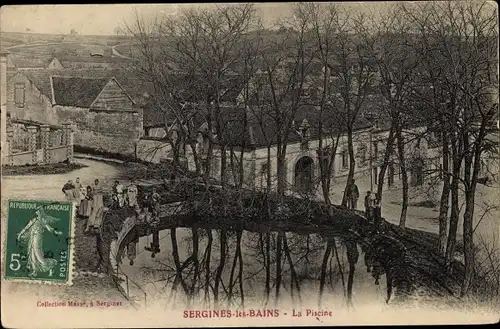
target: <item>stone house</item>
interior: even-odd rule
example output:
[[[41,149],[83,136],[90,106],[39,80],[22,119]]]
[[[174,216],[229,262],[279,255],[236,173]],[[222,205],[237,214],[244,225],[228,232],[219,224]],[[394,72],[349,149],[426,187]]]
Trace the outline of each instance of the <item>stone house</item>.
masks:
[[[349,168],[349,157],[346,131],[338,123],[334,115],[323,116],[323,126],[330,129],[324,130],[322,143],[325,153],[319,152],[318,108],[313,106],[302,106],[296,113],[293,128],[289,133],[285,164],[286,168],[286,186],[289,193],[320,193],[320,161],[326,161],[334,143],[338,140],[331,176],[331,192],[338,202],[346,182]],[[236,181],[238,174],[238,168],[233,166],[243,158],[243,186],[248,188],[265,189],[267,185],[267,172],[270,165],[272,189],[277,187],[277,155],[276,138],[271,118],[257,118],[252,110],[227,106],[222,108],[221,115],[224,126],[221,138],[226,147],[227,178],[230,185]],[[353,137],[355,160],[355,178],[360,191],[373,190],[377,188],[379,174],[389,130],[381,124],[369,120],[362,116],[356,121]],[[146,161],[159,162],[163,159],[173,158],[170,146],[165,140],[166,126],[173,139],[181,135],[175,118],[153,107],[144,107],[144,126],[149,128],[138,144],[139,157]],[[408,131],[407,153],[407,164],[411,186],[422,186],[429,175],[436,175],[441,162],[439,143],[428,143],[426,138],[414,139],[410,137],[424,132],[425,128],[415,127]],[[395,153],[390,159],[384,181],[384,189],[399,186],[401,177],[398,157]],[[198,128],[196,139],[197,151],[201,158],[206,158],[207,138],[207,123],[201,118],[194,117],[195,124]],[[221,161],[222,155],[219,145],[214,145],[213,157],[211,167],[211,176],[216,179],[221,179]],[[181,148],[191,170],[195,168],[193,152],[188,144]],[[270,153],[270,163],[268,159],[268,149]],[[411,166],[414,162],[420,166]]]
[[[55,125],[61,125],[68,122],[74,125],[74,145],[106,152],[119,153],[125,155],[134,155],[137,141],[142,134],[142,111],[125,89],[116,78],[108,76],[97,77],[81,76],[73,76],[71,71],[60,72],[49,70],[25,71],[10,72],[7,82],[7,111],[13,119],[28,120]]]

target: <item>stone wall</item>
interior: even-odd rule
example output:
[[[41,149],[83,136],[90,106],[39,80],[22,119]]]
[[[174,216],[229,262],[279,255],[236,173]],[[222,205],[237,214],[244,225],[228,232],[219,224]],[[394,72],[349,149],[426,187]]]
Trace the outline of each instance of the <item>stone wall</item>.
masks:
[[[52,131],[50,125],[29,125],[25,127],[26,131],[26,150],[19,151],[11,147],[18,136],[16,136],[13,125],[9,125],[7,129],[7,141],[5,145],[6,160],[3,164],[11,166],[36,165],[59,163],[67,160],[72,161],[73,157],[73,134],[70,124],[65,124],[62,128],[58,129],[52,127]],[[51,145],[51,137],[52,133],[59,133],[59,129],[62,134],[61,143],[57,145]]]
[[[142,138],[138,141],[137,146],[137,150],[136,154],[138,159],[149,162],[154,163],[160,163],[162,159],[172,158],[171,149],[170,144],[162,139],[158,138],[153,138]]]
[[[55,125],[60,123],[56,113],[52,106],[51,100],[40,92],[24,75],[19,73],[10,78],[7,87],[7,109],[12,118],[36,121]],[[15,86],[19,83],[24,84],[25,88],[25,93],[24,106],[22,107],[16,106],[15,101]]]
[[[99,151],[135,156],[137,143],[142,134],[142,109],[136,112],[128,111],[95,111],[84,108],[60,106],[54,106],[58,117],[62,122],[71,122],[74,126],[74,144],[80,146],[90,148]]]

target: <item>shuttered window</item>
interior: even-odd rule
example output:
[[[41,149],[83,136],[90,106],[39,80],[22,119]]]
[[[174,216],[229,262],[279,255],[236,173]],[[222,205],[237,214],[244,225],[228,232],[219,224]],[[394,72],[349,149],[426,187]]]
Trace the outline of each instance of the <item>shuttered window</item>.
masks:
[[[16,83],[15,86],[15,103],[16,107],[24,107],[25,101],[25,84],[23,83]]]

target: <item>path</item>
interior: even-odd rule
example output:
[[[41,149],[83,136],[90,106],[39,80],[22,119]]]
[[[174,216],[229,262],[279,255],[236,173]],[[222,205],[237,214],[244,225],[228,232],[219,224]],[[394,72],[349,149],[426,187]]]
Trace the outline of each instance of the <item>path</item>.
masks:
[[[113,46],[112,47],[112,54],[115,56],[120,57],[126,59],[132,60],[135,59],[124,55],[123,55],[116,50],[116,47],[119,46],[123,45],[127,45],[129,43],[123,43],[125,44],[120,44]]]

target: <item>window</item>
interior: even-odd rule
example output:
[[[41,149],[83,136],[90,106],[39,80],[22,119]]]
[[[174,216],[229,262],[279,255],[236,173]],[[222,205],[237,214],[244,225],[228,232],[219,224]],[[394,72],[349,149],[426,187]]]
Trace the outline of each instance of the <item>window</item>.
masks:
[[[345,149],[344,152],[343,150],[341,154],[342,156],[342,166],[343,168],[347,168],[348,166],[348,157],[347,152]]]
[[[25,101],[25,84],[23,83],[16,83],[15,86],[15,103],[16,107],[24,107]]]

